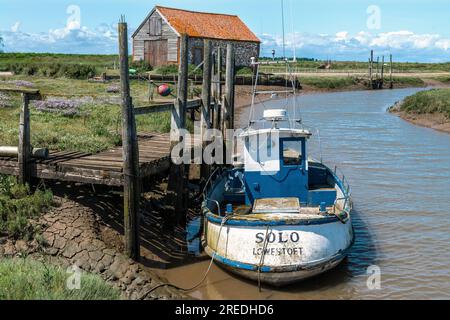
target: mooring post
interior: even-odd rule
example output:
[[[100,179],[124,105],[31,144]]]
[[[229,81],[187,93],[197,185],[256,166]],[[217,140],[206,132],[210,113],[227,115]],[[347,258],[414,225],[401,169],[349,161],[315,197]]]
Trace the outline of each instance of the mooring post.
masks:
[[[30,159],[31,148],[30,135],[30,125],[29,104],[30,98],[27,93],[22,93],[22,109],[20,114],[19,133],[18,161],[19,169],[19,184],[30,184],[31,180]]]
[[[201,118],[201,132],[202,148],[202,152],[204,151],[207,145],[205,137],[207,130],[211,129],[211,88],[212,66],[212,53],[211,40],[204,39],[204,59],[203,72],[202,95]],[[201,169],[201,180],[206,182],[210,174],[209,166],[202,162]]]
[[[370,75],[370,86],[372,90],[373,88],[373,65],[374,57],[373,59],[374,55],[373,55],[374,53],[372,49],[371,51],[370,61],[369,63],[370,73],[369,71]]]
[[[134,110],[130,93],[129,74],[128,37],[127,24],[122,17],[118,26],[119,34],[120,77],[121,84],[122,104],[122,115],[123,165],[124,187],[124,224],[125,246],[125,252],[127,256],[137,261],[140,259],[139,213],[140,195],[139,172],[139,155]]]
[[[391,53],[390,56],[390,89],[393,89],[393,57]]]
[[[384,68],[385,58],[383,54],[382,59],[381,74],[381,80],[380,89],[383,89],[384,79]]]
[[[214,104],[213,121],[213,125],[214,129],[220,130],[221,128],[220,124],[221,122],[221,105],[220,107],[221,99],[221,66],[222,64],[221,49],[219,46],[217,49],[216,62],[215,79],[214,88],[215,88],[213,92],[214,94]]]
[[[232,150],[233,141],[229,141],[229,137],[226,131],[234,128],[234,102],[235,92],[234,81],[235,59],[234,46],[231,44],[227,44],[226,69],[225,94],[223,98],[222,109],[222,125],[224,141],[224,159],[230,159],[226,156],[228,155],[232,156]]]
[[[184,141],[185,148],[189,146],[189,142],[185,141],[185,137],[183,135],[186,125],[186,109],[188,97],[188,36],[184,33],[181,37],[180,46],[180,61],[178,79],[178,94],[171,115],[171,132],[170,136],[171,142],[171,155],[174,156],[172,153],[173,149],[180,143]],[[186,212],[186,205],[188,197],[186,193],[186,164],[181,163],[177,164],[172,161],[169,180],[169,191],[174,193],[176,197],[175,204],[175,212],[177,220]],[[181,150],[181,154],[177,154],[182,160],[184,152],[188,150]]]

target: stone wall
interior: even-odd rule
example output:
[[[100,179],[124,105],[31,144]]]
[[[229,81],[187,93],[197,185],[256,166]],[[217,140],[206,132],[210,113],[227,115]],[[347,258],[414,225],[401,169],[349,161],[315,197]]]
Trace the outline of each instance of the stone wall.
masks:
[[[254,57],[258,58],[260,51],[260,44],[253,42],[234,41],[220,40],[212,40],[213,53],[216,53],[219,48],[221,49],[224,66],[225,64],[226,50],[227,44],[231,43],[234,45],[236,56],[236,67],[251,66],[251,58]],[[203,48],[204,39],[200,38],[189,38],[189,63],[195,64],[194,57],[195,48]]]

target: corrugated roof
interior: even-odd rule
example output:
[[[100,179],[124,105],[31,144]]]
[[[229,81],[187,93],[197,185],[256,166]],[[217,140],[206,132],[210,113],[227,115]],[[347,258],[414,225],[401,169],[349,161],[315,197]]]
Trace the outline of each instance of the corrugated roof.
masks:
[[[178,33],[182,34],[186,33],[191,37],[231,40],[239,41],[260,42],[260,41],[256,36],[245,24],[238,16],[234,15],[219,14],[211,13],[199,12],[156,6],[156,9],[166,18],[169,23]]]

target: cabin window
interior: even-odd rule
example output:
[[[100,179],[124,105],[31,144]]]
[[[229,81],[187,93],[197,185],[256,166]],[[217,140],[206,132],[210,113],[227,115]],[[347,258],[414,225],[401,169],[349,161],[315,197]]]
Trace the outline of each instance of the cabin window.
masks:
[[[302,165],[303,152],[302,141],[300,140],[292,140],[288,141],[283,141],[283,162],[285,165],[294,166],[298,166]]]
[[[161,36],[162,34],[162,19],[158,17],[151,17],[149,21],[149,35],[152,36]]]

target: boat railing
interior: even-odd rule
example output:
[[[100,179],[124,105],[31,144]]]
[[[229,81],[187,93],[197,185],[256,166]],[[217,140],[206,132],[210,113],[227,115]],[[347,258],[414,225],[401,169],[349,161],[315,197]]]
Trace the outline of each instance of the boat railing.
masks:
[[[222,167],[217,167],[212,173],[206,182],[202,193],[203,195],[204,201],[214,203],[217,207],[218,211],[218,215],[221,216],[221,210],[220,203],[216,200],[208,198],[207,194],[210,189],[213,185],[214,183],[217,179],[219,177],[223,174],[224,168]]]

